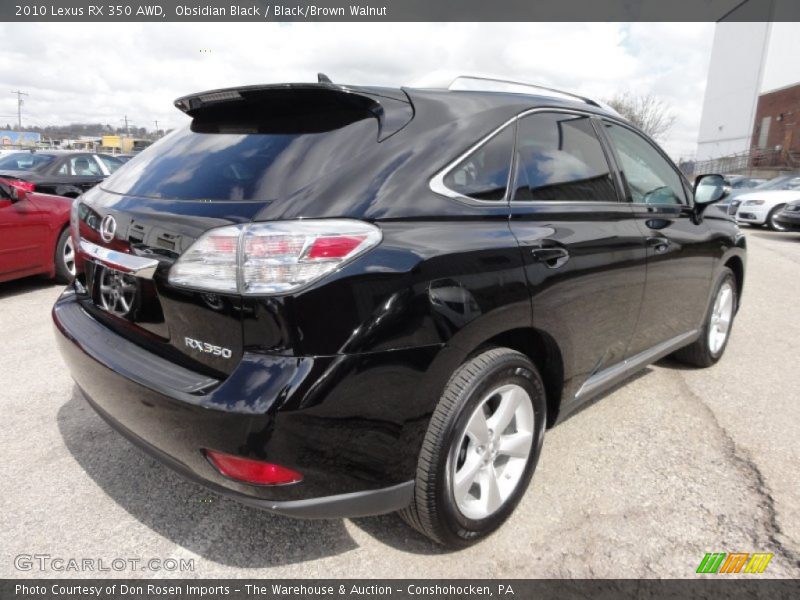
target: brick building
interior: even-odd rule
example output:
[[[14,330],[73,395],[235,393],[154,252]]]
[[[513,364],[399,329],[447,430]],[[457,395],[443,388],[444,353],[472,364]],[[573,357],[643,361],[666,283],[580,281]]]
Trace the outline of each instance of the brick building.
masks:
[[[697,161],[704,161],[748,153],[760,140],[753,125],[760,126],[762,116],[771,116],[767,144],[782,145],[783,139],[775,143],[771,136],[780,136],[785,126],[776,120],[779,114],[794,110],[780,107],[776,113],[764,112],[759,118],[760,101],[784,103],[791,102],[790,98],[800,79],[800,23],[766,18],[717,22],[716,26],[698,136]],[[777,15],[787,8],[796,7],[798,0],[769,0]],[[795,148],[800,141],[800,134],[793,134],[792,141]],[[796,119],[786,116],[786,123]]]
[[[790,159],[790,163],[800,163],[800,83],[761,94],[758,99],[753,127],[751,145],[753,149],[768,151],[779,151]]]

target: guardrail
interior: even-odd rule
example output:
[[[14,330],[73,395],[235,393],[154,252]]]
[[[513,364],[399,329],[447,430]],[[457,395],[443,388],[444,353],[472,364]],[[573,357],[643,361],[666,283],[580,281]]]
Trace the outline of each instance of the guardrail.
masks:
[[[787,170],[795,170],[800,169],[800,152],[795,152],[780,150],[753,149],[749,151],[709,160],[692,162],[688,161],[682,163],[681,168],[687,176],[705,173],[736,174],[747,174],[756,169]]]

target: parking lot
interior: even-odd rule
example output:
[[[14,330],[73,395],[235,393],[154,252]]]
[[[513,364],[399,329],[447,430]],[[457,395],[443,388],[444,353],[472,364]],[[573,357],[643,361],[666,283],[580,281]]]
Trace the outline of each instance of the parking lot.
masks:
[[[800,320],[796,315],[800,290],[800,236],[748,229],[749,258],[743,303],[724,359],[710,370],[691,370],[667,359],[651,367],[551,431],[546,436],[542,457],[531,488],[510,521],[487,541],[461,552],[446,551],[428,542],[393,515],[344,521],[298,521],[269,515],[206,492],[140,452],[112,430],[80,399],[54,345],[49,310],[61,288],[36,278],[0,285],[0,337],[2,344],[0,403],[3,407],[0,577],[89,576],[93,573],[17,570],[14,558],[21,554],[45,554],[66,559],[194,559],[194,572],[182,574],[136,570],[111,571],[115,576],[289,577],[691,577],[706,552],[774,552],[765,576],[800,577],[800,367]]]

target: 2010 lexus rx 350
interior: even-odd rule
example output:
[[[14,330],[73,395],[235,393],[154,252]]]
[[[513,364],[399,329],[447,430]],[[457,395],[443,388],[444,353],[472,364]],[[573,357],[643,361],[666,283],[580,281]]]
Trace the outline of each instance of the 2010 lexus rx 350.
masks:
[[[74,203],[71,225],[77,256],[77,277],[52,309],[61,351],[86,399],[114,428],[175,469],[219,492],[276,513],[301,517],[354,517],[398,511],[411,525],[440,543],[463,546],[497,529],[519,502],[535,469],[546,428],[650,362],[673,352],[695,366],[712,366],[724,352],[743,286],[745,242],[734,222],[703,210],[727,193],[720,175],[704,176],[693,189],[657,145],[623,119],[591,100],[534,88],[499,91],[483,80],[477,91],[462,90],[348,87],[328,83],[255,86],[206,92],[181,98],[175,104],[192,118],[191,125],[166,136]]]

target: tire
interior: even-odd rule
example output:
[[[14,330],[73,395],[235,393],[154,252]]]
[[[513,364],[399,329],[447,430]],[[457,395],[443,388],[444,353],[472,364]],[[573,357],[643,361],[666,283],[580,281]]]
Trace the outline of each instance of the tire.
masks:
[[[72,280],[75,274],[75,254],[74,247],[68,226],[60,234],[57,242],[54,259],[55,265],[55,281],[61,284],[67,284]]]
[[[766,223],[770,230],[775,231],[782,232],[787,231],[787,228],[780,224],[775,221],[775,218],[779,212],[781,212],[785,206],[785,204],[781,204],[773,208],[768,215]]]
[[[546,399],[544,385],[536,368],[525,355],[507,348],[494,348],[485,351],[461,365],[451,377],[433,413],[419,454],[414,496],[411,505],[399,513],[407,523],[437,543],[454,547],[463,547],[476,542],[497,530],[510,515],[526,491],[540,454],[546,420]],[[480,430],[481,417],[485,425],[486,443],[479,443],[473,432]],[[514,406],[518,407],[503,428],[503,415],[508,415]],[[494,434],[491,429],[492,423],[504,429]],[[467,483],[455,488],[458,478]]]
[[[703,368],[713,366],[722,356],[727,346],[736,313],[738,302],[737,288],[735,276],[729,268],[725,267],[718,278],[714,291],[713,299],[707,311],[700,337],[696,341],[674,353],[674,357],[683,362],[692,366]],[[719,331],[719,325],[722,321],[717,311],[724,288],[730,293],[729,300],[727,322],[724,337],[721,341],[712,336],[712,330]]]

